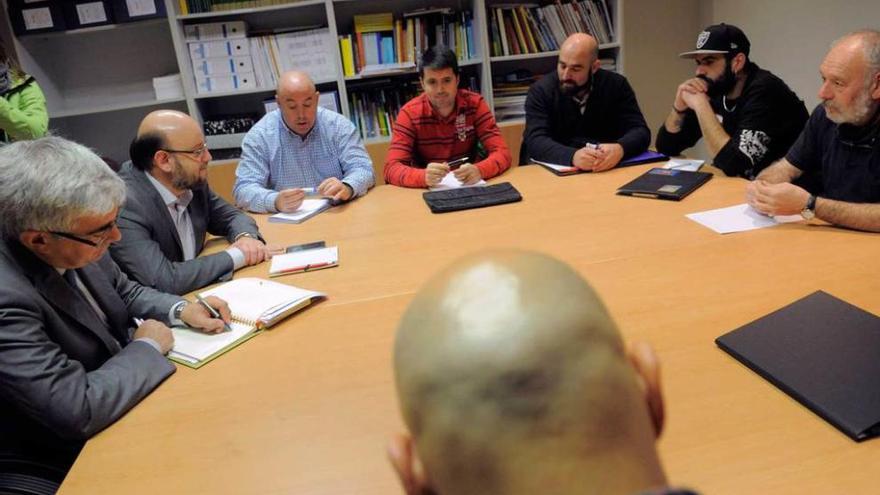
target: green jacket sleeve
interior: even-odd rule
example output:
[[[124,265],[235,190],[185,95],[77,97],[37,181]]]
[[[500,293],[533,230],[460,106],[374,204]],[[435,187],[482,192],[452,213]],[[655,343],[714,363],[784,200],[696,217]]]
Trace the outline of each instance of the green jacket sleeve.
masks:
[[[44,95],[36,81],[32,80],[18,91],[14,90],[4,98],[0,98],[0,126],[12,140],[22,140],[38,138],[46,134],[48,127],[48,114]]]

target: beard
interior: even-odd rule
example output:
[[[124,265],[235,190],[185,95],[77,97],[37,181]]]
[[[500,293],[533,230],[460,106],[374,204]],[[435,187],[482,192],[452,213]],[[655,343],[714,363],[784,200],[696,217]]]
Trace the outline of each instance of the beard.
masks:
[[[702,74],[697,76],[699,78],[707,82],[708,86],[707,95],[710,97],[715,97],[727,94],[733,89],[736,83],[736,76],[733,72],[731,66],[730,61],[726,61],[724,72],[715,81]]]
[[[873,99],[869,91],[862,91],[852,103],[850,108],[841,108],[836,105],[830,100],[824,100],[822,103],[825,109],[827,118],[836,124],[849,124],[857,126],[865,125],[878,108]]]
[[[185,168],[175,159],[174,164],[174,168],[171,180],[173,186],[179,190],[190,189],[196,186],[198,186],[206,182],[206,179],[201,177],[198,170],[193,174],[189,174]]]
[[[590,71],[588,71],[588,76],[585,82],[581,85],[577,85],[572,81],[560,81],[559,88],[560,92],[565,96],[570,97],[574,96],[590,88],[592,84],[593,73]]]

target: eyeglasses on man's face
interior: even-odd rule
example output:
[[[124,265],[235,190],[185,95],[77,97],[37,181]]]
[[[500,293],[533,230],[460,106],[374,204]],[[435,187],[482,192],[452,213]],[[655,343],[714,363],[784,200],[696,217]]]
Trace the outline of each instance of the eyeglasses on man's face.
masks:
[[[200,160],[209,150],[207,143],[206,143],[195,149],[189,150],[161,149],[161,150],[170,153],[179,153],[188,155],[196,160]]]
[[[53,235],[67,239],[93,247],[99,247],[106,244],[117,224],[118,218],[118,212],[117,216],[110,222],[89,233],[83,234],[76,234],[68,232],[56,231],[48,231]]]

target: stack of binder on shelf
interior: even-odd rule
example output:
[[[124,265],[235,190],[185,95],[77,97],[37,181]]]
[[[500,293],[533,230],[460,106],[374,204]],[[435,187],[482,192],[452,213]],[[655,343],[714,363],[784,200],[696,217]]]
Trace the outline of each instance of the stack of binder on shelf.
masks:
[[[188,44],[197,93],[207,93],[257,88],[253,64],[247,40],[247,28],[243,21],[224,22],[189,25],[185,26],[185,39]]]
[[[401,107],[412,98],[419,94],[418,81],[401,81],[394,85],[390,79],[382,79],[369,82],[351,90],[349,94],[349,114],[352,121],[359,130],[362,139],[370,138],[389,137],[398,113]]]
[[[339,69],[332,51],[336,49],[328,27],[300,31],[251,37],[249,40],[258,87],[267,88],[275,88],[281,73],[291,70],[301,70],[307,72],[315,83],[324,82],[337,79]]]

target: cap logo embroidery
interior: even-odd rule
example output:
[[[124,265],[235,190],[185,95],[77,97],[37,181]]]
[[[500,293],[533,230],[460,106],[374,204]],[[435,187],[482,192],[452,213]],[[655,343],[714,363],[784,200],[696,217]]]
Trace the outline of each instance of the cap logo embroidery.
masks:
[[[704,31],[699,34],[697,41],[696,46],[697,49],[701,49],[706,43],[710,37],[710,33],[708,31]]]

